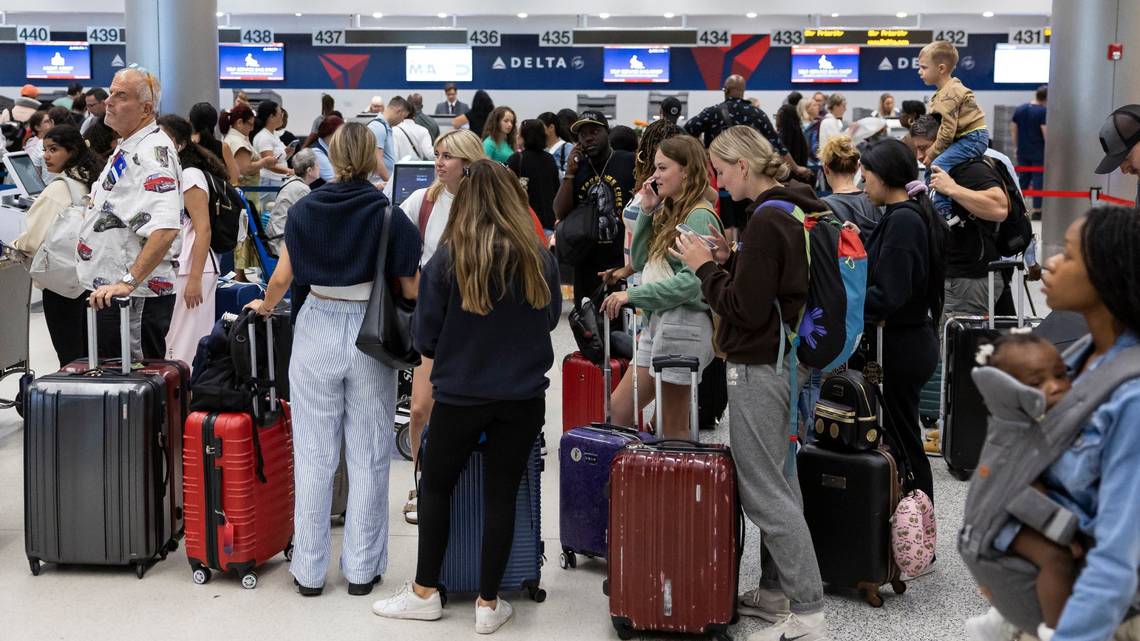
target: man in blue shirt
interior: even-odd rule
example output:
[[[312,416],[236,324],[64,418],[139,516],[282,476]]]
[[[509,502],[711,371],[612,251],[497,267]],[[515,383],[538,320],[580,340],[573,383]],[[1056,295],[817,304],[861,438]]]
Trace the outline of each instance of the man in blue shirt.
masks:
[[[386,108],[384,113],[378,113],[374,119],[367,124],[367,128],[372,132],[376,140],[377,152],[377,167],[376,174],[372,179],[375,183],[377,176],[381,183],[388,183],[395,163],[395,151],[392,127],[402,121],[403,117],[398,118],[395,122],[389,121],[390,111]]]
[[[1011,133],[1015,145],[1018,166],[1043,166],[1045,146],[1047,85],[1042,85],[1036,91],[1034,100],[1020,106],[1016,109],[1012,118]],[[1043,189],[1043,172],[1019,172],[1021,189]],[[1042,203],[1041,197],[1034,197],[1031,213],[1034,219],[1040,219]]]

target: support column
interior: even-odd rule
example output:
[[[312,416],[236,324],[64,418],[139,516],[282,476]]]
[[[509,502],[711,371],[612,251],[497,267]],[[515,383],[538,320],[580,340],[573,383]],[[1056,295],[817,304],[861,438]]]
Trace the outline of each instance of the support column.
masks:
[[[128,62],[138,63],[157,75],[162,85],[161,101],[158,109],[160,113],[174,113],[185,117],[193,104],[204,100],[216,105],[219,96],[216,0],[125,0]]]
[[[1134,69],[1140,58],[1140,4],[1134,0],[1055,0],[1053,4],[1045,179],[1045,189],[1083,191],[1098,185],[1107,194],[1130,199],[1137,197],[1136,179],[1118,174],[1099,176],[1092,172],[1103,156],[1098,137],[1099,130],[1112,109],[1125,104],[1140,103],[1140,79]],[[1048,199],[1044,200],[1041,255],[1043,259],[1059,251],[1067,227],[1090,207],[1088,201],[1073,199]],[[1124,58],[1118,62],[1107,61],[1107,46],[1114,42],[1124,43]]]

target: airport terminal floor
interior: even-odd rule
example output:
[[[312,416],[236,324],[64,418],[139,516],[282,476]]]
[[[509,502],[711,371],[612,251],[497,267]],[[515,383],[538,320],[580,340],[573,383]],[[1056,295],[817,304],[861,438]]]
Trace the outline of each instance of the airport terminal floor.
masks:
[[[370,612],[373,600],[387,595],[414,575],[417,544],[416,527],[405,523],[400,512],[412,479],[411,463],[397,458],[391,466],[389,570],[371,596],[350,596],[336,568],[342,528],[334,525],[332,564],[323,596],[304,599],[296,593],[285,559],[280,555],[260,569],[257,589],[243,590],[235,574],[216,575],[207,585],[194,585],[182,546],[138,581],[130,568],[46,567],[38,578],[28,572],[23,539],[23,462],[21,422],[13,409],[0,411],[0,506],[0,635],[4,641],[38,641],[44,639],[197,641],[218,635],[233,639],[274,639],[282,641],[321,639],[353,641],[400,639],[409,641],[472,638],[473,597],[449,600],[442,620],[428,623],[382,619]],[[825,608],[831,639],[838,641],[965,641],[964,620],[985,611],[986,604],[956,552],[955,543],[968,485],[952,478],[939,458],[933,460],[939,538],[934,572],[909,582],[905,594],[895,595],[884,585],[884,607],[874,610],[853,593],[828,593]],[[537,604],[521,594],[503,594],[516,609],[515,618],[495,634],[495,639],[560,641],[616,639],[601,586],[607,570],[604,561],[580,559],[576,570],[558,568],[559,532],[557,447],[550,447],[542,477],[542,533],[547,559],[541,573],[547,601]],[[549,373],[551,384],[546,396],[546,443],[556,444],[561,433],[561,359],[575,347],[564,315],[553,336],[557,364]],[[39,371],[50,371],[54,358],[41,312],[33,312],[31,323],[32,365]],[[759,533],[748,521],[740,584],[743,590],[755,585],[759,575]],[[730,630],[738,640],[762,626],[757,619],[745,617]],[[702,432],[702,440],[726,443],[731,416],[726,415],[714,433]],[[0,384],[0,397],[10,397],[15,377]],[[1046,309],[1038,286],[1030,286],[1039,312]],[[646,634],[636,638],[663,639],[682,637]]]

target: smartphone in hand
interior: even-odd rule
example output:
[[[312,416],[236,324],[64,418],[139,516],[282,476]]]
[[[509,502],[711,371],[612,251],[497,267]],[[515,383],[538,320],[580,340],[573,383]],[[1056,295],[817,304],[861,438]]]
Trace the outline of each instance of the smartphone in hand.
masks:
[[[649,184],[654,194],[659,196],[659,186],[656,180],[654,179],[655,180],[651,180]]]
[[[682,222],[674,228],[680,233],[685,234],[691,234],[705,243],[709,248],[714,250],[717,248],[717,244],[713,241],[696,233],[692,228]]]

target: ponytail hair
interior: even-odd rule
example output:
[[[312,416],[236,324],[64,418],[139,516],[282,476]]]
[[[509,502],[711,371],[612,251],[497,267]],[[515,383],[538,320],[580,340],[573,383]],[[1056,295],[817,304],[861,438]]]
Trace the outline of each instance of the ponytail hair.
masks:
[[[223,135],[226,135],[234,123],[255,120],[255,116],[252,110],[248,105],[242,104],[237,104],[229,110],[221,112],[219,119],[219,129]]]

